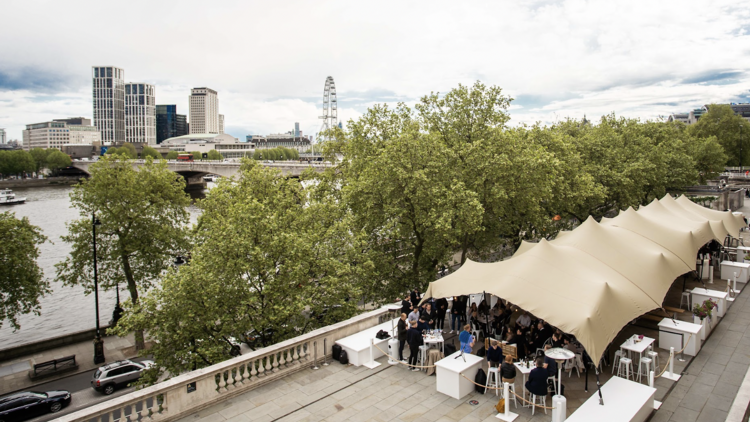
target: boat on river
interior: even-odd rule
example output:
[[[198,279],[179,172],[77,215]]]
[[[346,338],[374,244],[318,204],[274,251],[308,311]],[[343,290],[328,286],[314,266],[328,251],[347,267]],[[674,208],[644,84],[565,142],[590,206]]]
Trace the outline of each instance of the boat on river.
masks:
[[[21,198],[16,198],[15,194],[9,189],[2,189],[0,192],[0,205],[8,205],[23,204],[26,199],[25,197]]]

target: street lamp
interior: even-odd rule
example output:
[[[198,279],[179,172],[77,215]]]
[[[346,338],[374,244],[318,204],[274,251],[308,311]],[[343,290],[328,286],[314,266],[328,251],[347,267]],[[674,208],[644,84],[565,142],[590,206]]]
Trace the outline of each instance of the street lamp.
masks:
[[[92,213],[93,249],[94,286],[96,317],[96,336],[94,340],[94,364],[102,364],[105,360],[103,344],[100,331],[99,314],[98,287],[97,261],[96,246],[96,227],[102,223]]]
[[[742,146],[743,142],[742,135],[742,123],[739,124],[740,138],[739,156],[740,170],[740,174],[742,174]]]

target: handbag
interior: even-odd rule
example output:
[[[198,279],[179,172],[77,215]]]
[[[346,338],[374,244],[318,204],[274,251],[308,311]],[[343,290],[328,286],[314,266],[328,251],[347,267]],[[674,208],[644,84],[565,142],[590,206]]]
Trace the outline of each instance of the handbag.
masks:
[[[500,398],[500,399],[496,405],[495,407],[498,413],[504,413],[505,411],[505,400],[504,398]]]

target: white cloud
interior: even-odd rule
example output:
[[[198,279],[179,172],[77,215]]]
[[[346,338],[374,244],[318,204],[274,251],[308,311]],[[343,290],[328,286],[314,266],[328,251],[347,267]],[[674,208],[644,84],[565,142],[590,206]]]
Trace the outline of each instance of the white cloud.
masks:
[[[3,4],[8,18],[0,28],[0,116],[0,127],[8,127],[10,137],[19,137],[23,124],[65,116],[78,109],[90,116],[90,66],[109,63],[125,69],[126,79],[157,84],[157,104],[173,103],[186,115],[189,87],[208,86],[219,91],[220,107],[228,126],[239,131],[266,133],[291,130],[297,120],[307,134],[317,132],[325,77],[332,74],[338,88],[341,120],[357,116],[371,103],[400,99],[409,103],[432,91],[445,92],[461,83],[470,84],[479,79],[486,84],[501,86],[518,100],[512,111],[513,122],[544,121],[586,113],[590,118],[608,112],[645,118],[696,107],[706,102],[734,100],[747,92],[748,72],[725,84],[680,83],[694,76],[750,67],[750,9],[734,1],[641,1],[447,2],[311,2],[299,1],[272,2],[158,2],[132,1],[122,5],[88,1],[38,3],[14,1]],[[2,75],[16,72],[31,82],[43,74],[48,84],[35,83],[32,91],[8,91],[15,84],[3,83]],[[83,100],[79,108],[63,99],[40,105],[32,99],[39,95]],[[65,88],[59,93],[50,74],[61,75]],[[345,102],[349,92],[357,101]]]

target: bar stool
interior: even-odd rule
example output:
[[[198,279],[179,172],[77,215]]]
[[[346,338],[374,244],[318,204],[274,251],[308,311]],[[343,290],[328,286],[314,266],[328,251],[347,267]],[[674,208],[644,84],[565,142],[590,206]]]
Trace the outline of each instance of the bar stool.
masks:
[[[627,379],[630,379],[630,375],[633,371],[632,360],[623,356],[619,361],[617,376]],[[635,374],[632,375],[635,377]]]
[[[529,393],[530,395],[530,401],[532,404],[532,415],[533,417],[535,410],[536,406],[536,400],[538,397],[539,401],[539,405],[543,406],[543,411],[544,409],[545,414],[547,414],[546,403],[546,395],[540,396],[534,395],[533,393]]]
[[[615,372],[615,368],[617,368],[619,363],[620,359],[624,357],[624,353],[622,350],[618,350],[614,352],[614,357],[612,365],[612,374],[616,373]]]
[[[498,391],[500,386],[499,367],[489,367],[487,375],[487,381],[485,387],[485,395],[488,387],[493,387],[497,397],[499,395]]]
[[[660,370],[659,357],[659,353],[652,350],[647,352],[647,356],[652,360],[654,372],[658,374]]]
[[[651,369],[651,365],[652,361],[650,358],[646,357],[642,357],[639,363],[638,380],[639,384],[641,382],[642,376],[644,372],[643,369],[644,364],[646,368],[645,373],[647,377],[649,376],[649,372]]]
[[[687,303],[687,310],[691,310],[691,293],[689,292],[683,292],[681,297],[680,308],[682,307],[683,303]]]
[[[517,402],[516,398],[515,391],[514,383],[509,383],[509,392],[510,396],[514,402],[515,408],[517,408]],[[505,401],[508,402],[508,400]]]

